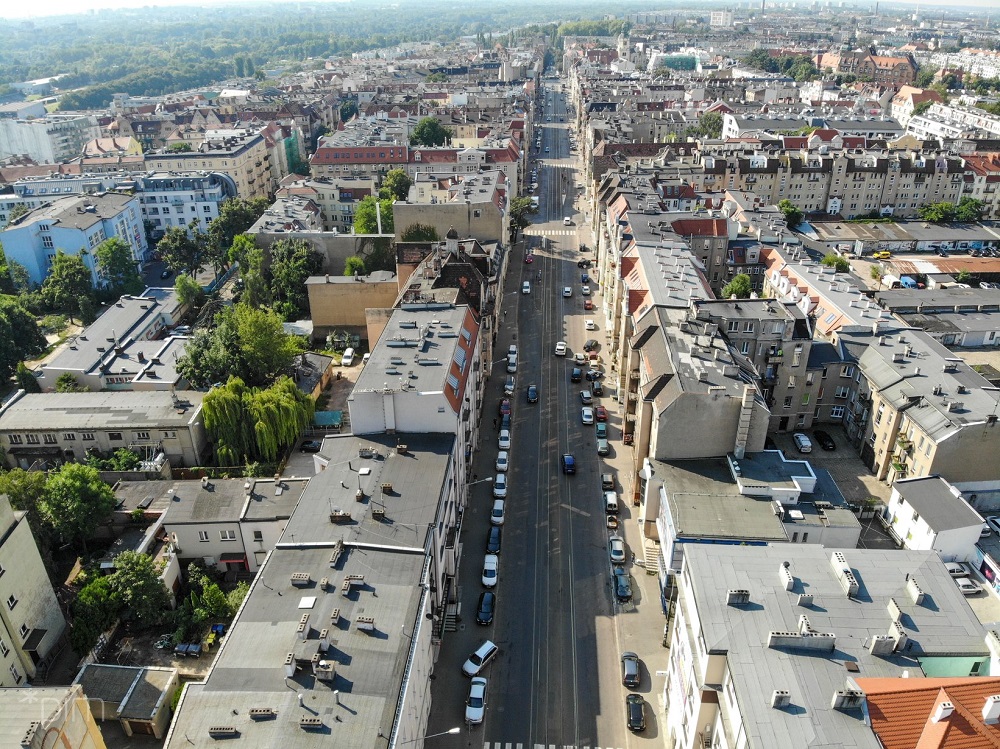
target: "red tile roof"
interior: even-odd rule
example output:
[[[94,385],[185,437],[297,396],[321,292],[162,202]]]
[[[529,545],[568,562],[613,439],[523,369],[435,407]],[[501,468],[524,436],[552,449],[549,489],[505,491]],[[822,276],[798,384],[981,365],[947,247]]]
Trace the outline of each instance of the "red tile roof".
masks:
[[[683,219],[672,222],[671,226],[674,232],[682,237],[695,236],[709,236],[720,237],[728,235],[728,223],[726,219]]]

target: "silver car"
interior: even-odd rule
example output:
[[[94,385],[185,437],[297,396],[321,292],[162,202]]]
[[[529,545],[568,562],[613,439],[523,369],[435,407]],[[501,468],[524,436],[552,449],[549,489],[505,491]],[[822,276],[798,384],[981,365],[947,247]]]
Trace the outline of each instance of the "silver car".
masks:
[[[614,534],[609,537],[608,545],[611,564],[623,564],[626,560],[624,540],[619,536]]]

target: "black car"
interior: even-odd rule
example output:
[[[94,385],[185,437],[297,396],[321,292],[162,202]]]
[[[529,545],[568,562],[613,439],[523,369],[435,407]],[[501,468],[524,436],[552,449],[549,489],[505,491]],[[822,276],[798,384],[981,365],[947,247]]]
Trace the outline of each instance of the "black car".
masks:
[[[592,265],[592,261],[589,259],[582,259],[577,262],[578,268],[585,269],[589,269]]]
[[[634,732],[639,732],[645,730],[644,709],[644,699],[639,695],[630,693],[625,698],[628,729]]]
[[[529,385],[527,389],[527,399],[528,403],[538,403],[538,389],[536,385]]]
[[[583,374],[581,369],[574,367],[571,372],[571,382],[579,382],[582,380]]]
[[[614,566],[612,572],[612,580],[616,599],[620,602],[627,602],[632,600],[632,591],[628,574],[624,567],[620,566]]]
[[[488,533],[486,548],[486,553],[491,554],[497,554],[501,551],[502,534],[502,530],[500,526],[491,526]]]
[[[813,434],[816,441],[824,451],[832,451],[836,449],[836,445],[830,434],[821,430],[815,430]]]
[[[505,429],[508,430],[511,428],[511,414],[505,414],[501,416],[500,425],[500,429],[503,430]]]
[[[584,351],[589,352],[597,349],[600,343],[595,339],[588,339],[584,345]]]
[[[591,386],[592,394],[593,397],[601,397],[604,395],[604,391],[602,383],[598,380],[594,380]]]
[[[300,452],[307,453],[318,453],[322,447],[322,442],[315,440],[307,440],[302,443],[300,447]]]
[[[633,689],[639,687],[641,678],[640,669],[640,659],[636,653],[630,651],[626,651],[621,654],[621,662],[622,684],[627,687]]]
[[[563,474],[575,474],[576,470],[575,457],[571,454],[564,454],[561,458]]]
[[[160,279],[168,279],[173,275],[173,271],[168,268],[162,271],[160,275]]]
[[[603,376],[603,372],[597,369],[588,369],[586,376],[587,381],[597,382]]]
[[[491,624],[493,620],[496,600],[495,592],[490,591],[485,591],[480,594],[476,616],[476,623],[483,625],[487,625]]]

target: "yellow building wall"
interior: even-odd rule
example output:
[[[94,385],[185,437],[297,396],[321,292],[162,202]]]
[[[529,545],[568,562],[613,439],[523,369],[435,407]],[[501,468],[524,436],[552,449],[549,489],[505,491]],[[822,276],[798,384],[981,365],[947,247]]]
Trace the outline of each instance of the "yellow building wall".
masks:
[[[311,318],[316,328],[344,327],[364,328],[367,324],[365,312],[367,308],[392,308],[400,292],[396,280],[379,282],[355,281],[346,283],[343,278],[329,277],[338,279],[334,282],[307,284]]]

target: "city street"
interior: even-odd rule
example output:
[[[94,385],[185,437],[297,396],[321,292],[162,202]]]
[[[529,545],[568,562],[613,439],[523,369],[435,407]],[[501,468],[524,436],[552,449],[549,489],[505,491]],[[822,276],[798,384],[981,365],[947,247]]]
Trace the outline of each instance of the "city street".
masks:
[[[573,168],[563,95],[555,94],[545,113],[551,121],[541,126],[542,149],[538,175],[540,210],[527,234],[535,257],[527,264],[522,253],[512,259],[506,281],[506,318],[497,346],[519,345],[519,363],[514,396],[508,494],[500,560],[496,615],[491,626],[477,625],[475,619],[492,496],[488,481],[473,486],[462,529],[463,552],[459,584],[462,616],[458,631],[446,633],[432,688],[433,703],[426,745],[446,749],[481,746],[485,749],[523,749],[527,747],[636,747],[659,737],[659,695],[667,651],[661,645],[664,624],[655,578],[628,562],[634,599],[628,604],[614,602],[600,474],[626,463],[616,402],[610,390],[592,404],[608,407],[611,454],[603,459],[596,454],[595,426],[581,423],[581,390],[589,390],[590,381],[571,382],[572,358],[590,337],[605,345],[598,290],[591,281],[596,310],[585,313],[579,260],[578,217],[573,212]],[[470,682],[460,674],[464,659],[487,637],[499,645],[500,652],[482,673],[489,680],[484,724],[466,727],[462,719]],[[627,731],[619,659],[622,650],[636,650],[643,660],[639,692],[647,701],[646,730],[639,735]],[[483,413],[484,436],[473,466],[478,477],[495,476],[496,430],[491,428],[506,375],[499,367],[492,372]],[[631,508],[621,506],[619,514],[630,560],[640,541]],[[576,457],[576,475],[563,475],[560,458],[567,451]],[[538,386],[539,402],[527,403],[527,386]],[[553,354],[557,340],[569,345],[566,358]],[[595,319],[599,330],[585,330],[585,319]],[[460,734],[434,736],[460,725]],[[532,283],[529,294],[521,293],[522,280]],[[573,296],[563,297],[563,287],[571,287]]]

